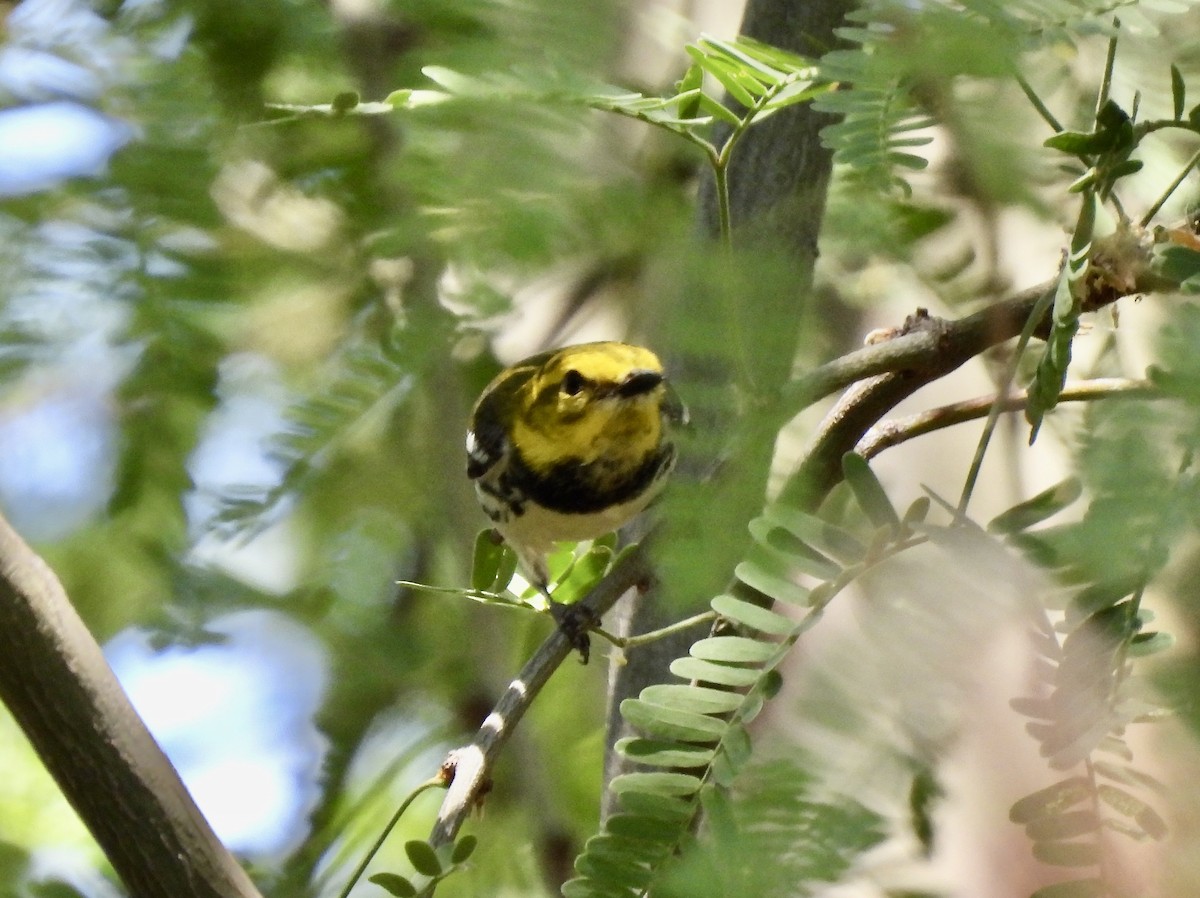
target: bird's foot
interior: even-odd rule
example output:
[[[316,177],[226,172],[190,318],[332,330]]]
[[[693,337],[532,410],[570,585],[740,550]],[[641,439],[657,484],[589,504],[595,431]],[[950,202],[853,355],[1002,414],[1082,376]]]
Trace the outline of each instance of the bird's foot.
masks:
[[[587,607],[580,604],[564,604],[551,599],[549,610],[559,629],[568,640],[572,648],[580,653],[582,664],[587,664],[590,656],[590,640],[588,631],[599,623],[598,619]]]

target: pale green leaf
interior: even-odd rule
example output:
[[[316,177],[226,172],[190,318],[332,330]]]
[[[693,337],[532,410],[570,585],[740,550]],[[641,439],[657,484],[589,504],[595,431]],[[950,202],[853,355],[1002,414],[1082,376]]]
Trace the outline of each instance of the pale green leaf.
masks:
[[[796,626],[796,622],[761,606],[737,598],[726,593],[715,597],[711,603],[712,609],[722,616],[736,623],[766,634],[783,636],[791,633]]]

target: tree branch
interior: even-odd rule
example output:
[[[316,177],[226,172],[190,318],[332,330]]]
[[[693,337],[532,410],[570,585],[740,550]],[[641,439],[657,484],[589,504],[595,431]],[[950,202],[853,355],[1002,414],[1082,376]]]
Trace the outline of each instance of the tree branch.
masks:
[[[789,416],[797,413],[817,399],[867,375],[876,374],[858,382],[844,394],[822,422],[808,452],[782,491],[781,500],[813,510],[841,479],[841,460],[889,410],[924,386],[945,376],[976,356],[1018,335],[1040,298],[1055,287],[1058,278],[1054,278],[957,321],[934,318],[922,309],[907,320],[896,336],[851,353],[820,367],[791,384],[784,397]],[[1179,288],[1177,284],[1166,281],[1151,269],[1151,240],[1143,232],[1122,230],[1095,243],[1081,307],[1084,312],[1095,312],[1125,296]],[[1049,324],[1049,315],[1035,327],[1034,335],[1045,337]]]
[[[508,687],[484,722],[470,745],[457,749],[447,758],[446,765],[452,768],[452,780],[430,836],[430,843],[436,846],[453,840],[469,812],[479,805],[491,785],[490,774],[497,758],[524,714],[553,673],[571,653],[571,644],[557,627]],[[623,555],[612,569],[580,603],[598,620],[630,589],[648,584],[653,575],[642,543]]]
[[[1027,391],[1022,390],[1005,397],[986,395],[923,411],[903,418],[881,422],[870,429],[856,447],[855,452],[870,460],[881,452],[914,438],[965,422],[986,417],[994,404],[999,403],[1002,411],[1007,412],[1021,410],[1026,406],[1028,398]],[[1099,378],[1065,386],[1059,397],[1059,402],[1089,401],[1104,398],[1163,398],[1163,394],[1149,381],[1118,378]]]
[[[258,891],[203,818],[178,775],[137,714],[105,660],[102,651],[76,613],[56,576],[4,519],[0,517],[0,696],[130,892],[139,898],[259,898]]]

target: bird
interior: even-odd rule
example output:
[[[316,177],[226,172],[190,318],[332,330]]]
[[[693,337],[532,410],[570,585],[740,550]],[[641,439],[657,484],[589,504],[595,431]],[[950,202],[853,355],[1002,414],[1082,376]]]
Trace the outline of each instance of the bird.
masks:
[[[646,347],[613,341],[573,345],[536,354],[505,369],[485,387],[473,409],[466,439],[467,472],[480,504],[498,534],[511,547],[528,579],[548,600],[551,613],[586,664],[588,649],[587,630],[594,622],[550,596],[547,556],[557,542],[594,539],[616,530],[638,515],[661,493],[675,465],[677,452],[672,437],[674,428],[687,422],[687,410],[669,383],[659,358]]]

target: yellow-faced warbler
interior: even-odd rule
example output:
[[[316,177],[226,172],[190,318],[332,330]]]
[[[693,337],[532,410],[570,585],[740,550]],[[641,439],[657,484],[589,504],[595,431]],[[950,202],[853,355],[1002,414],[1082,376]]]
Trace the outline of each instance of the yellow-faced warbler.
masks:
[[[593,539],[619,528],[640,512],[659,494],[674,466],[676,453],[670,438],[670,425],[685,421],[686,410],[666,382],[660,360],[648,349],[618,342],[596,342],[533,355],[500,373],[484,390],[475,407],[466,440],[467,468],[479,501],[499,533],[516,554],[531,582],[549,598],[546,557],[556,542]],[[550,610],[586,662],[588,622],[550,598]]]

